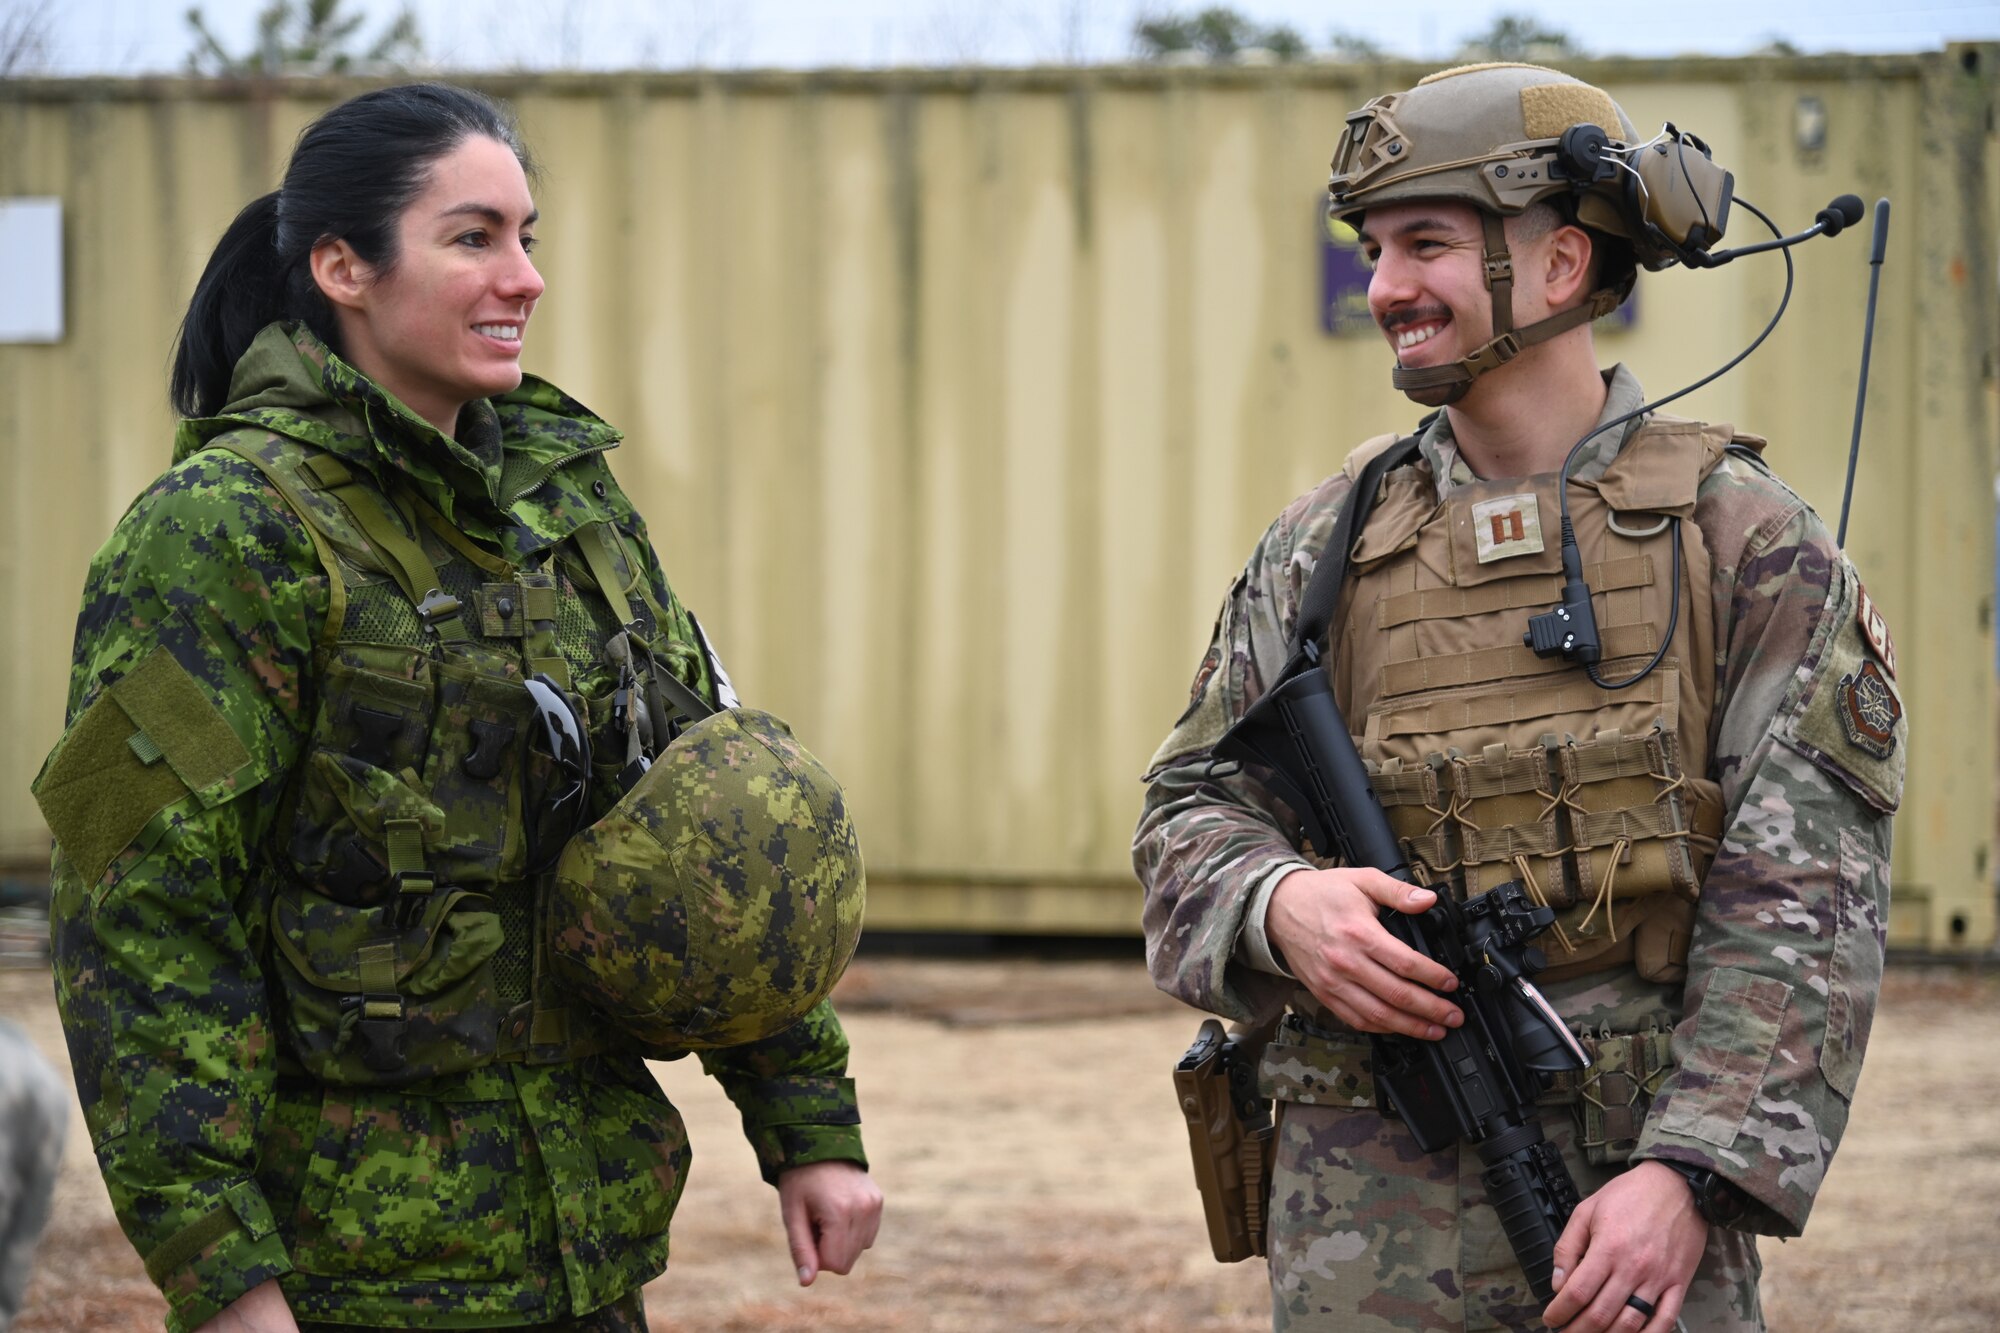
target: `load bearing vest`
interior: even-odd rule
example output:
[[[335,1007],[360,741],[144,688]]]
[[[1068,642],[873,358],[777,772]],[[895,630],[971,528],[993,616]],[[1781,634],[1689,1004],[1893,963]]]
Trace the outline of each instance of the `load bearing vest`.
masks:
[[[330,584],[329,613],[314,650],[318,705],[310,739],[278,810],[270,850],[287,864],[270,906],[271,959],[292,1049],[310,1073],[330,1083],[401,1084],[506,1060],[558,1064],[609,1048],[610,1033],[553,985],[537,930],[543,886],[525,875],[526,740],[536,710],[523,678],[540,672],[570,690],[569,660],[602,661],[605,643],[633,618],[632,593],[647,631],[669,624],[626,541],[609,521],[589,522],[567,537],[596,588],[573,582],[557,560],[527,569],[473,543],[414,494],[385,492],[369,473],[309,444],[259,431],[238,431],[211,441],[258,466],[309,530]]]
[[[1333,661],[1335,698],[1362,732],[1359,746],[1387,815],[1419,877],[1471,897],[1512,879],[1556,912],[1556,925],[1538,940],[1556,977],[1633,962],[1648,979],[1667,981],[1683,976],[1695,900],[1722,834],[1720,787],[1708,778],[1716,683],[1711,557],[1693,516],[1698,488],[1733,440],[1729,429],[1656,414],[1634,432],[1600,478],[1569,482],[1570,513],[1605,646],[1599,675],[1614,683],[1632,676],[1658,652],[1671,619],[1674,632],[1657,669],[1629,689],[1605,689],[1591,681],[1582,664],[1536,656],[1522,639],[1527,617],[1561,600],[1558,475],[1461,485],[1441,504],[1429,470],[1407,467],[1391,472],[1357,540]],[[1675,525],[1681,527],[1678,572],[1673,553]],[[1671,616],[1676,575],[1680,581],[1678,617]]]

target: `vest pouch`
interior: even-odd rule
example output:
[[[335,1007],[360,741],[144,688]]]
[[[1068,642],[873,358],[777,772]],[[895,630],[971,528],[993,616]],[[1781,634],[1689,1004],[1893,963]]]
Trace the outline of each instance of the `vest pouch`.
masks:
[[[585,723],[589,734],[591,750],[591,806],[590,817],[592,822],[609,812],[624,791],[622,779],[626,766],[626,731],[614,721],[616,700],[613,692],[584,699]]]
[[[445,828],[444,813],[416,788],[414,771],[391,772],[349,755],[318,749],[311,752],[303,769],[302,786],[290,844],[291,858],[306,882],[332,899],[358,908],[385,905],[398,895],[399,885],[391,864],[401,858],[391,852],[391,833],[410,829],[418,835],[424,848],[431,846]]]
[[[1560,802],[1547,748],[1512,750],[1495,743],[1475,757],[1437,755],[1429,765],[1406,765],[1393,758],[1370,771],[1375,791],[1408,856],[1434,884],[1463,872],[1464,897],[1471,898],[1509,881],[1520,881],[1532,901],[1561,910],[1577,900],[1563,856],[1566,847],[1556,814]]]
[[[1406,765],[1398,758],[1380,764],[1368,763],[1371,785],[1411,869],[1423,882],[1436,883],[1447,879],[1459,864],[1450,828],[1450,796],[1434,765]]]
[[[272,905],[271,938],[287,1033],[302,1064],[314,1077],[331,1084],[393,1086],[483,1066],[494,1058],[500,1014],[491,977],[491,961],[503,941],[500,920],[486,896],[461,889],[435,891],[418,919],[398,930],[389,907],[356,907],[305,887],[281,890]]]
[[[1695,904],[1685,899],[1664,895],[1657,895],[1641,904],[1641,908],[1650,908],[1634,928],[1634,967],[1642,980],[1662,984],[1680,983],[1686,979],[1688,957],[1695,920]]]
[[[381,905],[396,893],[387,840],[389,821],[415,822],[427,844],[443,830],[443,814],[418,788],[417,768],[424,762],[432,691],[429,683],[394,677],[336,660],[326,669],[319,723],[313,746],[298,773],[286,849],[291,864],[305,883],[334,899],[356,906]]]
[[[1669,1032],[1655,1029],[1626,1035],[1585,1034],[1579,1039],[1592,1060],[1584,1070],[1559,1074],[1549,1092],[1538,1099],[1543,1105],[1570,1105],[1576,1125],[1576,1146],[1590,1165],[1602,1167],[1626,1163],[1636,1147],[1654,1097],[1674,1067]]]
[[[1593,959],[1606,966],[1636,957],[1636,929],[1659,908],[1650,906],[1644,915],[1628,910],[1621,922],[1617,906],[1660,895],[1691,904],[1700,887],[1690,847],[1693,793],[1678,764],[1674,737],[1659,726],[1634,734],[1606,730],[1587,742],[1566,741],[1556,752],[1577,888],[1576,902],[1560,914],[1544,942],[1552,969]],[[1660,966],[1669,966],[1672,928],[1655,927],[1648,955]]]
[[[496,663],[491,670],[456,655],[433,668],[438,686],[421,786],[441,818],[441,828],[426,846],[426,868],[450,885],[487,887],[521,880],[526,866],[525,838],[520,816],[522,752],[535,707],[526,687]]]
[[[1519,880],[1534,903],[1559,909],[1573,905],[1578,897],[1564,858],[1565,842],[1557,814],[1561,805],[1548,747],[1515,749],[1494,742],[1472,757],[1454,753],[1447,762],[1467,900],[1509,881]]]

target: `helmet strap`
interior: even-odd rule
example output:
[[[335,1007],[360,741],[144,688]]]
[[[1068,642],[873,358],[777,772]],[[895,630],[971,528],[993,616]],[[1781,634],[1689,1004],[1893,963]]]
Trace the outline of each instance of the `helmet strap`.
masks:
[[[1512,303],[1513,265],[1504,234],[1504,221],[1499,215],[1481,210],[1485,247],[1483,259],[1485,285],[1492,294],[1493,339],[1452,364],[1414,369],[1397,366],[1392,373],[1394,386],[1418,403],[1432,408],[1458,402],[1478,377],[1513,360],[1521,351],[1614,311],[1623,299],[1624,293],[1612,288],[1599,288],[1581,305],[1559,312],[1524,328],[1514,329]]]

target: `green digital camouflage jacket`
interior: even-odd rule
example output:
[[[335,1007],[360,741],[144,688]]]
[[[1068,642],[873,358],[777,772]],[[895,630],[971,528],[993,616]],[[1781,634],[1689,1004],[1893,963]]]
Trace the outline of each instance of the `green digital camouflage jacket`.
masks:
[[[1718,663],[1710,777],[1722,785],[1726,833],[1702,888],[1684,985],[1644,983],[1629,965],[1547,985],[1549,1000],[1574,1027],[1627,1033],[1634,1015],[1669,1017],[1674,1067],[1655,1094],[1632,1155],[1710,1167],[1754,1200],[1749,1229],[1790,1236],[1802,1228],[1847,1120],[1881,978],[1890,881],[1891,816],[1901,802],[1907,723],[1891,685],[1889,747],[1854,741],[1839,719],[1844,681],[1874,661],[1873,679],[1894,678],[1893,648],[1854,571],[1817,515],[1752,455],[1730,451],[1699,487],[1694,519],[1710,552]],[[1194,1006],[1239,1020],[1264,1021],[1299,993],[1297,981],[1248,966],[1238,944],[1256,888],[1281,865],[1299,862],[1282,804],[1249,772],[1211,771],[1211,747],[1284,666],[1302,595],[1352,483],[1343,471],[1296,500],[1273,522],[1230,589],[1186,712],[1152,760],[1133,861],[1146,890],[1144,920],[1150,966],[1158,985]],[[1470,478],[1442,414],[1420,443],[1420,463],[1437,482],[1440,500]],[[1606,435],[1586,448],[1576,474],[1600,475],[1627,436]],[[1622,368],[1613,374],[1604,418],[1643,401],[1638,385]]]
[[[660,1272],[689,1154],[680,1119],[636,1055],[611,1053],[559,1064],[494,1064],[396,1089],[324,1085],[306,1075],[276,1016],[269,916],[278,870],[271,828],[315,714],[314,644],[329,610],[329,581],[312,534],[251,462],[207,443],[227,431],[300,440],[421,497],[475,544],[523,561],[586,519],[612,519],[644,552],[663,639],[698,645],[700,633],[668,588],[642,526],[603,462],[619,434],[552,386],[529,376],[513,394],[467,407],[456,441],[445,438],[301,330],[270,326],[237,365],[228,407],[216,419],[182,424],[172,467],[137,499],[91,565],[79,618],[65,732],[36,785],[56,838],[52,930],[58,998],[91,1139],[120,1222],[170,1303],[170,1329],[192,1329],[259,1282],[278,1276],[300,1317],[369,1324],[479,1329],[546,1322],[599,1307]],[[845,1037],[828,1003],[785,1033],[701,1057],[737,1105],[766,1178],[813,1160],[863,1160]],[[164,650],[182,698],[171,709],[129,687]],[[603,663],[569,662],[582,691],[605,679]],[[703,651],[696,685],[715,697],[718,669]],[[140,734],[125,715],[144,702],[149,716]]]

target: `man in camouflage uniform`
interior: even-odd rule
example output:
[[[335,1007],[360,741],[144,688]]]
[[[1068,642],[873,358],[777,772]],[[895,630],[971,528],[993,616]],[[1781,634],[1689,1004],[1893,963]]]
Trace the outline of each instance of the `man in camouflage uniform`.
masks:
[[[644,691],[605,650],[624,627],[650,661],[711,703],[736,702],[604,461],[619,433],[544,381],[465,405],[452,439],[342,361],[304,326],[272,324],[238,363],[226,409],[181,427],[173,467],[139,498],[91,566],[80,616],[66,732],[35,786],[55,836],[53,939],[57,988],[82,1104],[114,1208],[184,1333],[274,1278],[302,1326],[643,1328],[640,1286],[662,1270],[690,1155],[682,1123],[639,1056],[672,1054],[633,1041],[553,987],[521,830],[539,817],[551,778],[523,745],[536,720],[521,678],[532,669],[562,688],[601,742],[593,813],[616,800],[621,710]],[[700,1056],[736,1103],[766,1179],[778,1184],[805,1282],[814,1258],[796,1215],[801,1182],[865,1166],[845,1036],[825,1001],[784,1032]]]
[[[1255,1024],[1285,1013],[1261,1070],[1279,1104],[1267,1250],[1278,1329],[1577,1330],[1759,1330],[1755,1234],[1798,1235],[1845,1125],[1877,993],[1906,730],[1887,630],[1819,517],[1768,471],[1757,438],[1651,413],[1613,425],[1644,402],[1630,371],[1597,369],[1588,321],[1624,296],[1646,231],[1547,166],[1565,130],[1594,123],[1617,150],[1636,138],[1610,98],[1553,70],[1491,65],[1444,73],[1351,116],[1333,179],[1334,212],[1357,224],[1373,270],[1370,307],[1398,355],[1397,385],[1433,407],[1410,461],[1386,474],[1356,538],[1325,658],[1334,692],[1414,871],[1437,891],[1464,895],[1514,879],[1557,912],[1542,989],[1594,1061],[1544,1097],[1542,1118],[1585,1198],[1558,1245],[1555,1302],[1535,1300],[1487,1202],[1472,1147],[1426,1155],[1375,1099],[1366,1032],[1434,1039],[1463,1015],[1438,993],[1450,974],[1394,941],[1377,910],[1423,911],[1435,892],[1304,854],[1296,820],[1257,773],[1214,765],[1213,747],[1286,665],[1303,594],[1363,463],[1393,443],[1378,439],[1277,517],[1227,595],[1186,711],[1154,757],[1135,846],[1150,964],[1158,985],[1199,1008]],[[1597,674],[1522,646],[1527,617],[1559,600],[1557,468],[1584,437],[1566,488],[1606,647]]]

